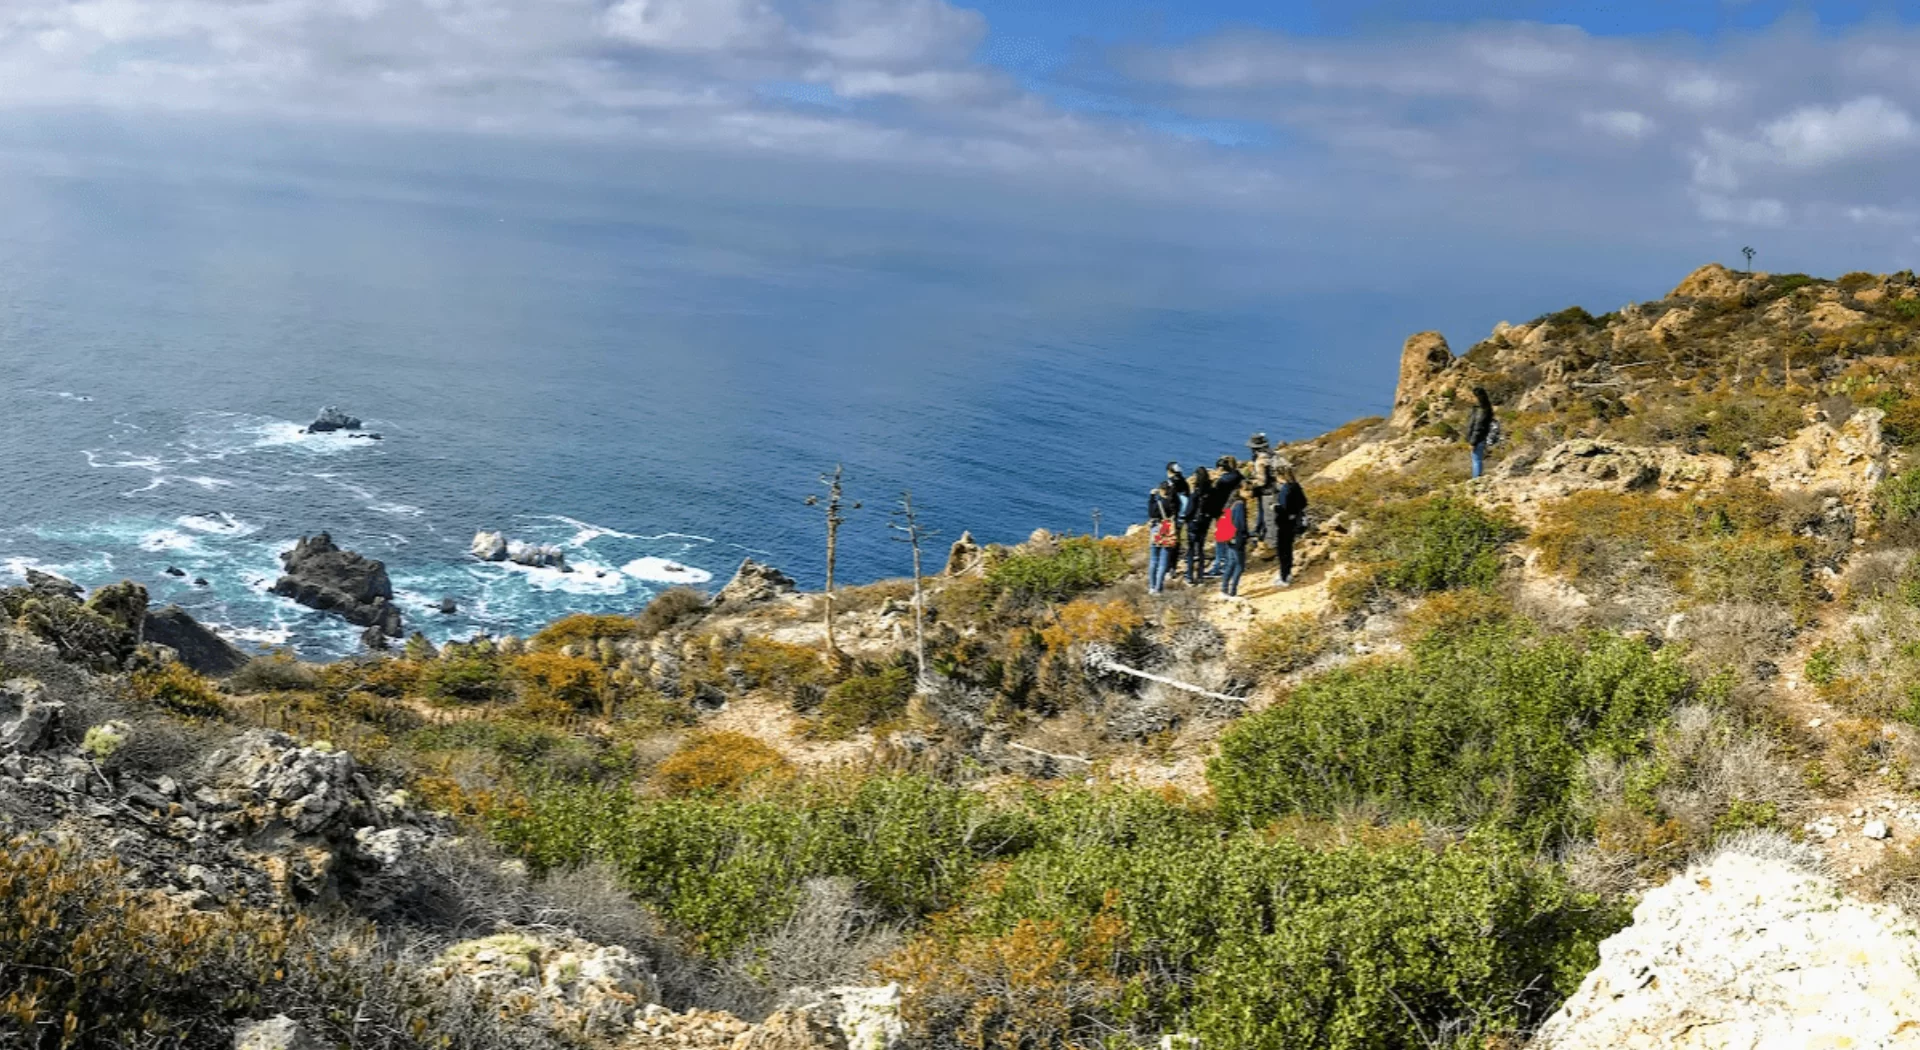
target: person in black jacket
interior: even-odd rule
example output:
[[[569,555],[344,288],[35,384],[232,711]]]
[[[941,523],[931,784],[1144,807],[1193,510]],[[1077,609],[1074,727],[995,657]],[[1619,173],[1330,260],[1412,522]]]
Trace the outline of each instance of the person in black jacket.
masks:
[[[1169,462],[1166,469],[1167,473],[1165,484],[1168,494],[1173,499],[1177,512],[1177,529],[1184,533],[1186,526],[1186,510],[1190,497],[1190,487],[1187,479],[1182,473],[1178,462]],[[1173,548],[1172,560],[1169,565],[1167,575],[1172,576],[1176,575],[1181,553],[1185,545],[1185,538],[1183,534],[1178,545]]]
[[[1169,493],[1167,484],[1163,483],[1149,492],[1148,513],[1150,544],[1150,564],[1149,593],[1161,594],[1166,577],[1170,574],[1179,541],[1178,531],[1179,501]]]
[[[1494,423],[1494,410],[1488,393],[1482,386],[1475,386],[1472,390],[1476,403],[1469,416],[1466,437],[1472,453],[1472,478],[1479,478],[1483,475],[1485,453]]]
[[[1293,571],[1294,559],[1293,546],[1295,538],[1303,530],[1308,502],[1291,464],[1282,462],[1276,470],[1282,480],[1275,498],[1276,510],[1276,525],[1273,530],[1278,568],[1278,582],[1281,587],[1290,586]]]
[[[1244,482],[1244,478],[1232,456],[1223,456],[1217,461],[1208,495],[1203,508],[1210,529],[1224,515]],[[1222,565],[1216,544],[1215,559],[1206,576],[1217,577],[1221,575]]]
[[[1198,583],[1205,567],[1205,543],[1212,524],[1206,509],[1211,501],[1212,479],[1206,468],[1197,468],[1189,482],[1189,491],[1183,515],[1183,523],[1186,533],[1186,555],[1187,559],[1186,578],[1189,584]]]

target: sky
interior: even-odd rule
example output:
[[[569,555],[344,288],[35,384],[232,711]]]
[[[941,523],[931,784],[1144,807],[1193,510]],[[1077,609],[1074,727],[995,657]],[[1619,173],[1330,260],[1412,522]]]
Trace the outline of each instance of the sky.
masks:
[[[1920,3],[1646,0],[1615,3],[1187,0],[5,0],[0,5],[0,163],[18,170],[107,163],[151,177],[232,177],[278,158],[281,172],[339,187],[375,168],[438,193],[464,171],[619,187],[669,202],[721,200],[760,226],[817,225],[849,210],[894,226],[901,243],[939,244],[976,225],[1072,259],[1137,260],[1144,270],[1199,270],[1234,295],[1324,296],[1331,310],[1384,299],[1394,319],[1430,313],[1436,325],[1470,327],[1580,301],[1601,310],[1661,294],[1695,265],[1755,246],[1759,268],[1832,273],[1920,266]]]

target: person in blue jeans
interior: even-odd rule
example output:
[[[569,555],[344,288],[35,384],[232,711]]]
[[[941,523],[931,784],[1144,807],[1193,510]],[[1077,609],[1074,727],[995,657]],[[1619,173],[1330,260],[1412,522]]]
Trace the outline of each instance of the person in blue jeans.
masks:
[[[1479,478],[1483,474],[1485,455],[1494,422],[1494,412],[1488,392],[1482,386],[1475,386],[1472,390],[1476,403],[1469,416],[1465,438],[1470,445],[1472,460],[1472,478]]]
[[[1148,505],[1148,518],[1150,534],[1150,562],[1149,593],[1161,594],[1165,581],[1173,567],[1179,541],[1178,526],[1180,509],[1178,499],[1170,493],[1167,484],[1163,483],[1150,491]]]
[[[1247,510],[1247,493],[1242,489],[1234,492],[1216,527],[1216,563],[1220,570],[1222,594],[1235,598],[1244,571],[1248,533]]]

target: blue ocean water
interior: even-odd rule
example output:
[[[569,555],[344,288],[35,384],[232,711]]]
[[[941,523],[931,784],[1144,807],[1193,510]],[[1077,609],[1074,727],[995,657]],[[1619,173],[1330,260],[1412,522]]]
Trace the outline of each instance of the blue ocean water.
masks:
[[[849,498],[864,502],[843,531],[843,581],[904,574],[909,555],[887,530],[887,508],[908,488],[942,544],[967,529],[983,541],[1019,540],[1036,527],[1087,531],[1095,507],[1111,529],[1136,519],[1164,461],[1199,462],[1242,447],[1251,429],[1300,438],[1385,407],[1399,335],[1347,327],[1345,344],[1312,323],[1313,302],[1218,294],[1175,274],[1110,280],[1051,253],[935,224],[903,234],[871,216],[812,215],[800,223],[743,211],[687,222],[674,203],[608,191],[591,199],[504,183],[346,190],[270,180],[194,181],[130,171],[0,171],[0,579],[40,566],[91,586],[130,577],[238,638],[326,657],[355,650],[355,629],[266,593],[283,552],[302,534],[328,529],[340,544],[386,561],[410,625],[439,641],[483,631],[524,633],[568,611],[632,611],[671,582],[721,583],[748,554],[819,586],[823,561],[820,513],[804,504],[822,471],[846,464]],[[573,574],[477,563],[465,551],[480,528],[566,547]],[[384,440],[301,434],[301,425],[329,403],[362,417]],[[457,616],[433,611],[443,596],[459,602]]]

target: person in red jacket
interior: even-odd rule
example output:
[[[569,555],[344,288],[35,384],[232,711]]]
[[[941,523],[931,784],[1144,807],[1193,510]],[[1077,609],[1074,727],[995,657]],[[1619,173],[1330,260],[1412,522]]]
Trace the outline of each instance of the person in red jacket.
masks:
[[[1215,528],[1216,554],[1215,561],[1220,573],[1222,594],[1235,598],[1244,569],[1248,534],[1247,498],[1249,493],[1242,489],[1233,492]]]

